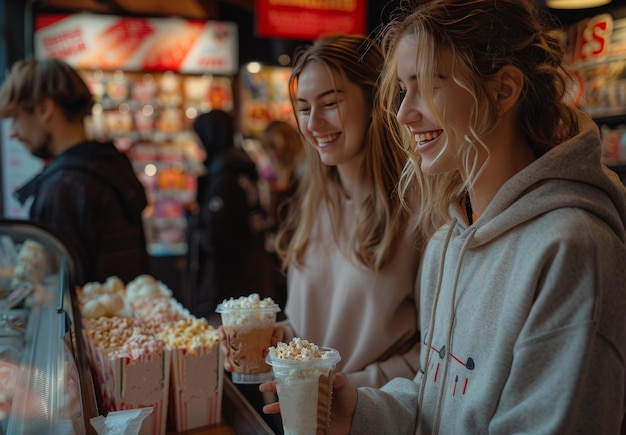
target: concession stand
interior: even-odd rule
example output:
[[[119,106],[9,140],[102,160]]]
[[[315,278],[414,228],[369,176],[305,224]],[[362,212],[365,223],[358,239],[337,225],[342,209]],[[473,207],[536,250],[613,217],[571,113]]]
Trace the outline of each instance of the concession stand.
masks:
[[[190,125],[198,114],[218,108],[237,114],[245,144],[253,144],[272,118],[294,122],[287,90],[290,59],[281,57],[326,32],[369,33],[377,29],[398,1],[390,1],[388,6],[362,0],[311,1],[291,0],[158,0],[64,0],[46,1],[0,0],[0,20],[8,32],[0,35],[0,69],[23,57],[60,58],[78,69],[97,100],[87,126],[92,137],[113,141],[120,150],[127,152],[151,202],[144,216],[150,251],[160,274],[177,266],[185,254],[186,211],[195,198],[197,176],[202,172],[203,155]],[[97,434],[96,426],[119,411],[128,419],[140,419],[137,434],[271,434],[275,432],[225,375],[218,349],[207,346],[198,352],[169,345],[136,360],[119,352],[113,359],[89,332],[98,308],[86,309],[89,291],[111,301],[113,292],[104,294],[110,283],[96,283],[88,289],[75,286],[82,276],[76,258],[59,233],[23,220],[28,210],[13,200],[12,192],[42,167],[16,140],[8,137],[9,120],[0,123],[1,204],[0,235],[0,434]],[[590,114],[601,128],[604,163],[626,180],[626,6],[619,0],[608,6],[570,13],[550,10],[561,19],[562,27],[556,29],[567,49],[568,63],[575,82],[570,93],[571,103]],[[201,325],[176,302],[178,278],[168,281],[156,275],[153,284],[163,291],[162,302],[180,316],[158,325],[160,335],[165,327],[179,321]],[[135,320],[140,310],[129,302],[113,312],[129,309]],[[141,401],[152,393],[156,398],[148,404]],[[230,12],[217,19],[219,8]],[[128,295],[129,287],[115,291]]]
[[[62,236],[45,227],[20,220],[0,220],[0,330],[0,433],[15,434],[96,434],[94,419],[104,419],[107,407],[105,392],[112,382],[101,378],[102,374],[93,357],[90,341],[84,331],[89,320],[84,317],[75,283],[81,275],[73,254],[62,241]],[[227,378],[219,386],[218,414],[212,416],[211,424],[198,424],[208,417],[205,408],[192,409],[192,399],[180,402],[170,389],[185,397],[184,391],[177,390],[176,382],[169,382],[167,370],[159,370],[155,377],[164,397],[157,405],[163,406],[160,415],[156,406],[148,408],[149,417],[137,433],[144,434],[178,433],[181,426],[188,433],[213,435],[239,433],[270,434],[274,433]],[[138,384],[141,395],[147,395],[155,388],[153,383],[142,384],[142,376],[136,373],[131,377],[133,370],[149,370],[150,364],[136,364],[121,358],[119,368],[123,375],[112,380],[113,386],[119,395],[126,396]],[[221,380],[222,366],[212,367],[214,375]],[[128,406],[121,404],[116,411],[128,412]],[[175,415],[174,407],[183,410],[182,415]],[[188,360],[186,371],[193,370]],[[172,370],[172,377],[182,374]],[[169,360],[162,366],[169,368]],[[193,381],[202,383],[202,377]],[[124,372],[130,379],[124,379]]]

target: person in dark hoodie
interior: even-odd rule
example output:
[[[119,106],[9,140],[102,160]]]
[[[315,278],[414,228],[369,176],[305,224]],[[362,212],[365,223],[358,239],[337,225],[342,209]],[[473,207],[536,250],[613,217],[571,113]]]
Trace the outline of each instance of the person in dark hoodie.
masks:
[[[198,181],[198,213],[192,219],[188,240],[189,248],[187,261],[188,281],[181,301],[195,316],[210,317],[219,303],[230,297],[246,296],[251,293],[257,293],[263,297],[273,296],[271,255],[265,249],[265,216],[260,201],[257,183],[258,177],[255,163],[241,147],[235,145],[235,129],[233,116],[221,109],[198,115],[193,124],[193,128],[206,151],[205,163],[207,174]]]
[[[30,219],[45,225],[58,232],[76,253],[82,272],[81,284],[94,281],[103,282],[110,276],[117,276],[125,282],[150,271],[142,218],[142,212],[147,203],[144,187],[136,177],[129,159],[110,142],[101,143],[88,139],[83,119],[91,113],[93,98],[87,86],[78,73],[70,65],[58,60],[20,60],[13,65],[0,89],[0,118],[12,118],[9,136],[20,140],[32,155],[43,160],[45,164],[42,171],[15,192],[15,197],[22,203],[33,197],[29,212]]]

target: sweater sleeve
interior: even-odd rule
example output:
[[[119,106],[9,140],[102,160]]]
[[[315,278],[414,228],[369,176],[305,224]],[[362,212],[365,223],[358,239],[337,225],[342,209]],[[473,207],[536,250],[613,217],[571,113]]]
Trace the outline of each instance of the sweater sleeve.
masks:
[[[370,433],[395,435],[406,434],[415,434],[415,423],[418,406],[419,385],[410,379],[396,378],[379,389],[364,387],[358,389],[358,397],[351,430],[351,434],[359,434]]]

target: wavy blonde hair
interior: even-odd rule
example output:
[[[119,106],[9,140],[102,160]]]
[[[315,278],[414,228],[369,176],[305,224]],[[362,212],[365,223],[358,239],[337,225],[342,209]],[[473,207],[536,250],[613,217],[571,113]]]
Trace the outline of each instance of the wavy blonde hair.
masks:
[[[465,144],[460,150],[460,157],[467,177],[464,182],[458,172],[429,176],[425,176],[420,170],[421,155],[410,151],[410,159],[403,171],[399,187],[400,192],[414,189],[416,183],[421,191],[418,225],[424,233],[431,233],[439,226],[449,220],[449,205],[460,200],[480,174],[487,162],[479,167],[476,157],[479,147],[487,149],[482,138],[500,122],[495,101],[487,91],[486,83],[505,65],[515,66],[525,75],[524,86],[520,97],[518,126],[532,146],[536,158],[578,133],[577,115],[565,102],[564,98],[570,78],[563,65],[563,48],[537,9],[527,0],[437,0],[424,3],[411,9],[404,7],[397,9],[379,35],[386,60],[381,76],[381,101],[388,119],[395,118],[400,104],[397,70],[397,48],[403,36],[412,36],[416,42],[417,58],[416,72],[420,80],[420,91],[426,103],[433,107],[431,78],[436,76],[438,54],[447,49],[454,54],[453,79],[473,96],[474,103],[470,113],[470,130],[466,133]],[[414,141],[404,128],[395,140],[410,144]],[[441,125],[446,132],[445,114],[440,114]]]
[[[360,87],[369,106],[363,110],[372,110],[372,116],[365,135],[364,156],[360,177],[370,193],[358,206],[353,249],[356,259],[369,268],[379,271],[391,257],[394,244],[406,228],[409,212],[401,206],[403,202],[396,192],[396,187],[407,158],[399,143],[393,141],[399,135],[397,122],[388,123],[377,103],[379,71],[383,63],[383,56],[379,46],[366,36],[337,34],[323,37],[307,48],[296,53],[289,85],[294,114],[298,115],[295,102],[298,79],[305,66],[312,62],[318,62],[342,78]],[[339,191],[339,175],[336,167],[323,164],[315,148],[309,143],[305,150],[308,168],[290,205],[290,212],[277,234],[276,247],[284,269],[292,264],[302,264],[310,235],[317,218],[318,205],[322,202],[328,203],[332,219],[334,236],[338,238],[342,214]]]

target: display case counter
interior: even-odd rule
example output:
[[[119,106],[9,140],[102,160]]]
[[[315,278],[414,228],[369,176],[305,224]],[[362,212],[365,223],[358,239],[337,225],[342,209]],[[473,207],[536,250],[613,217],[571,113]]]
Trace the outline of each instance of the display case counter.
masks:
[[[80,325],[80,315],[72,303],[72,290],[80,271],[68,248],[49,229],[24,221],[0,220],[0,254],[2,297],[0,301],[0,318],[4,323],[0,328],[0,363],[3,369],[0,373],[0,397],[3,407],[0,429],[7,434],[86,434],[94,433],[88,422],[91,417],[98,415],[96,394],[88,365],[81,347],[82,340],[76,335],[76,325]]]

